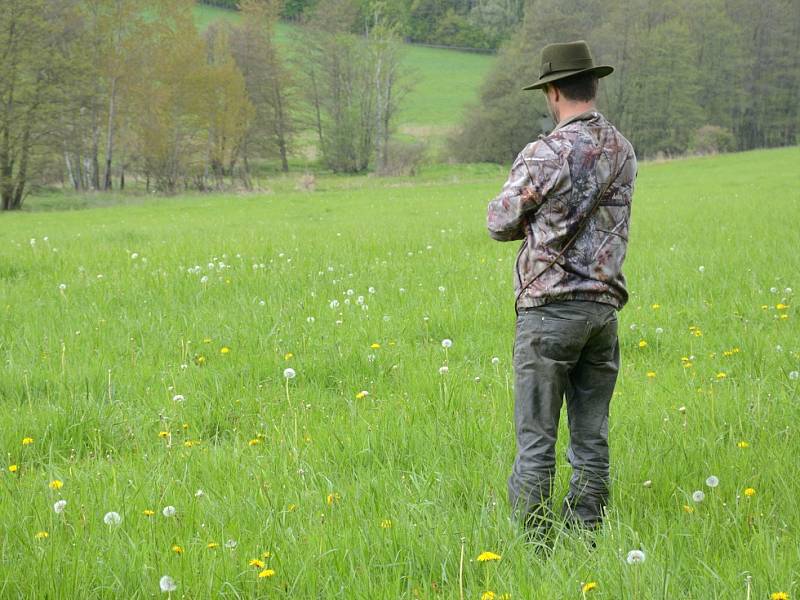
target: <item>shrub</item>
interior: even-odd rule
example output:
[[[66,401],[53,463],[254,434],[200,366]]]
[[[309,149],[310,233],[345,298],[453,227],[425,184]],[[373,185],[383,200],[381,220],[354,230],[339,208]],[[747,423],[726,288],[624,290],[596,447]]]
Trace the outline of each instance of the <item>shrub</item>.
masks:
[[[688,149],[690,153],[702,155],[733,151],[735,143],[733,133],[727,129],[714,125],[706,124],[695,131],[690,141]]]

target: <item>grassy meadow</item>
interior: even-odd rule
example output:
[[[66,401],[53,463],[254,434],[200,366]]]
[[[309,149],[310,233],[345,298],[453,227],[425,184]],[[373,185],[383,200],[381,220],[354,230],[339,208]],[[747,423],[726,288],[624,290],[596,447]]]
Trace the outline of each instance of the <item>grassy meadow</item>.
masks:
[[[500,189],[504,170],[441,166],[418,179],[330,178],[309,193],[287,188],[260,195],[188,196],[92,209],[0,214],[0,401],[2,405],[0,496],[0,598],[462,598],[625,598],[766,599],[777,592],[800,595],[798,442],[800,346],[795,297],[800,291],[800,259],[794,244],[800,213],[800,147],[641,165],[626,269],[632,300],[620,314],[623,366],[611,413],[612,498],[594,550],[576,535],[558,531],[551,558],[538,554],[510,521],[505,482],[514,456],[512,350],[514,325],[512,267],[517,245],[492,242],[485,231],[485,203]],[[556,500],[566,491],[569,472],[563,457],[567,424],[563,418]],[[643,564],[626,564],[631,549],[645,551]],[[501,560],[477,561],[488,550]]]

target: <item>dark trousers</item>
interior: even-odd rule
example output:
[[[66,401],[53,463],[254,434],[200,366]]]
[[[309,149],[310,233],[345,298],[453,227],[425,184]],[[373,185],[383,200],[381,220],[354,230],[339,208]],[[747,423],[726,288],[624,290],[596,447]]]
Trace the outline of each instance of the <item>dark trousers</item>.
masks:
[[[515,517],[531,529],[545,531],[550,520],[549,502],[556,463],[555,447],[562,401],[566,398],[570,436],[567,458],[573,470],[568,492],[562,507],[562,515],[570,522],[592,527],[600,523],[608,496],[609,477],[608,424],[609,406],[618,374],[620,359],[615,308],[608,304],[580,301],[562,301],[531,309],[521,310],[517,319],[514,349],[515,392],[515,419],[517,454],[508,483],[509,498]]]

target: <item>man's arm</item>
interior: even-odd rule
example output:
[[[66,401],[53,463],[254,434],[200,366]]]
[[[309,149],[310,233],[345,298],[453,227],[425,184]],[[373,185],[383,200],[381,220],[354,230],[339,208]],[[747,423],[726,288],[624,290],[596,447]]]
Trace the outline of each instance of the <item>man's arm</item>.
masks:
[[[498,196],[488,204],[487,227],[491,238],[500,241],[518,240],[525,238],[525,228],[528,217],[534,213],[542,203],[545,195],[553,189],[559,181],[565,165],[547,144],[539,140],[525,147],[518,155],[513,164],[508,178]]]

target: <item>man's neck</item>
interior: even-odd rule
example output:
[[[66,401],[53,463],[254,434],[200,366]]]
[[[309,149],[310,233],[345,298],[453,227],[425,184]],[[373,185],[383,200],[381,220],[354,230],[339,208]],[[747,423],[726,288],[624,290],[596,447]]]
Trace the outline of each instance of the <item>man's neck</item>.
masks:
[[[578,103],[571,103],[562,106],[559,112],[559,123],[563,122],[573,117],[591,110],[596,110],[595,102],[582,102]]]

